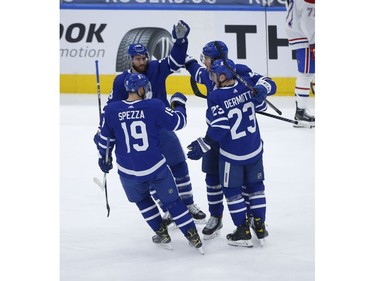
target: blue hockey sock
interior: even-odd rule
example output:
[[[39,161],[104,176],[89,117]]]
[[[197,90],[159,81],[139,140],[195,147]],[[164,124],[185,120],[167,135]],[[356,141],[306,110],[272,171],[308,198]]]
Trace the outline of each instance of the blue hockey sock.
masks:
[[[190,178],[188,168],[186,161],[185,161],[175,165],[171,166],[170,168],[175,179],[175,180],[180,197],[186,205],[190,205],[194,203],[193,197],[192,186],[190,180]]]
[[[241,187],[237,187],[239,188],[223,188],[224,194],[226,198],[228,209],[231,216],[233,222],[236,226],[243,225],[246,223],[246,215],[247,209],[245,201],[243,197],[242,196]]]
[[[163,221],[158,208],[154,201],[152,200],[151,196],[147,197],[141,201],[136,203],[136,204],[140,211],[142,215],[148,224],[153,230],[153,231],[157,231],[160,227]]]
[[[213,216],[218,217],[222,217],[223,213],[224,206],[223,205],[223,190],[220,181],[219,175],[213,174],[206,174],[206,176],[205,180],[206,184],[207,198],[209,206],[209,211],[212,217]]]
[[[181,231],[184,235],[185,237],[186,235],[188,230],[193,227],[195,228],[195,224],[191,215],[186,206],[182,201],[183,200],[179,199],[166,207],[168,208],[168,209],[176,225]]]

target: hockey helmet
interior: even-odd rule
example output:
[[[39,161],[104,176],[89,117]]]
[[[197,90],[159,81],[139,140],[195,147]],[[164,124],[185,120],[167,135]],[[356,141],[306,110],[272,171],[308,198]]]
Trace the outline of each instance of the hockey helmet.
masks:
[[[126,91],[138,93],[139,88],[143,86],[145,93],[144,98],[147,99],[152,98],[152,94],[151,85],[146,76],[142,74],[138,74],[132,73],[127,76],[124,83]]]
[[[136,44],[130,44],[128,48],[128,54],[131,58],[132,57],[139,55],[142,55],[146,56],[147,59],[149,59],[149,54],[146,48],[143,44],[138,43]]]
[[[211,66],[211,72],[215,73],[217,76],[218,78],[221,74],[225,74],[227,80],[235,78],[232,72],[228,69],[228,67],[234,71],[235,71],[235,67],[236,67],[233,61],[229,59],[226,60],[227,64],[227,66],[225,66],[223,61],[222,59],[218,59],[214,61]]]
[[[222,58],[219,51],[218,50],[215,45],[215,42],[220,46],[223,54],[226,59],[228,56],[228,48],[224,42],[221,41],[212,41],[208,43],[203,47],[201,58],[201,62],[204,58],[204,56],[210,58],[212,62],[218,59]]]

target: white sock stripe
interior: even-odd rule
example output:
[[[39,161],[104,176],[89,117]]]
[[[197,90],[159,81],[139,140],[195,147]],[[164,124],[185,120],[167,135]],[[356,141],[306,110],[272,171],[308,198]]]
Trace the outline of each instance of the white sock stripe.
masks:
[[[190,212],[187,210],[186,211],[176,217],[173,217],[174,220],[176,220],[184,216]]]
[[[156,191],[155,190],[151,190],[150,193],[152,195],[156,194]]]
[[[264,198],[267,196],[263,195],[258,195],[249,197],[251,199],[249,200],[255,199]]]
[[[193,196],[192,191],[187,191],[189,192],[179,192],[179,195],[182,196],[191,195],[192,197],[192,194]]]
[[[244,198],[240,198],[240,199],[233,201],[227,202],[228,205],[232,205],[237,204],[244,201]]]
[[[147,221],[151,220],[161,215],[158,213],[150,217],[144,219]]]
[[[221,187],[220,183],[219,185],[213,185],[215,186],[207,185],[206,186],[207,188],[214,189],[220,189]]]
[[[179,187],[191,185],[191,182],[189,181],[187,182],[176,184],[177,187]]]
[[[240,209],[235,210],[231,210],[228,212],[233,213],[237,213],[242,212],[247,210],[247,208],[245,207]]]
[[[192,218],[187,221],[181,224],[178,224],[177,227],[180,228],[194,221],[193,220]]]
[[[250,209],[252,209],[265,208],[266,206],[266,204],[259,204],[261,205],[250,206]]]
[[[207,192],[207,195],[220,195],[224,193],[221,191],[217,191],[219,192]]]
[[[155,204],[147,208],[142,210],[141,213],[144,213],[152,209],[157,208],[157,207]]]
[[[223,199],[216,201],[208,201],[209,206],[210,205],[213,205],[218,204],[223,202]]]

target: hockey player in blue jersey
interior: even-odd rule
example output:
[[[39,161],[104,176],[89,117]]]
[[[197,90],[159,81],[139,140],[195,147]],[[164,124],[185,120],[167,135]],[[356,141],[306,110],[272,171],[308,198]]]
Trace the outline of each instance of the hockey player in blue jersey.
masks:
[[[158,208],[150,194],[151,187],[155,191],[163,205],[168,210],[177,226],[188,240],[191,245],[199,249],[203,254],[202,244],[191,214],[179,196],[176,185],[170,170],[158,144],[159,140],[158,134],[162,128],[166,130],[178,130],[184,128],[187,121],[185,105],[186,97],[180,93],[175,93],[171,98],[170,102],[174,109],[168,108],[160,99],[151,99],[151,85],[144,74],[131,74],[126,77],[125,84],[128,95],[126,100],[113,102],[107,105],[102,122],[101,131],[98,146],[100,156],[99,165],[103,172],[108,173],[112,168],[112,156],[107,162],[105,158],[108,148],[110,156],[114,147],[118,171],[123,188],[129,201],[136,204],[145,220],[156,234],[152,239],[154,243],[162,245],[167,248],[171,248],[171,239],[168,233],[167,227],[163,221]]]
[[[263,150],[263,145],[256,116],[256,111],[266,107],[265,98],[274,90],[275,84],[266,78],[258,80],[252,91],[242,83],[236,80],[234,75],[227,69],[222,60],[218,59],[214,61],[211,67],[211,74],[217,88],[208,94],[208,107],[206,116],[208,127],[205,138],[199,138],[188,146],[188,158],[195,160],[200,159],[205,153],[209,152],[214,141],[219,143],[219,177],[227,203],[228,209],[233,222],[237,228],[234,232],[226,236],[229,245],[252,247],[250,227],[247,217],[247,208],[242,192],[242,186],[246,187],[246,191],[250,196],[250,204],[252,213],[254,217],[252,227],[261,243],[268,233],[265,227],[266,205],[263,164],[262,158]],[[227,63],[231,69],[235,70],[235,64],[228,58]],[[251,84],[251,78],[244,76],[245,81]]]
[[[115,78],[113,85],[112,91],[106,104],[116,101],[126,99],[128,94],[125,88],[123,87],[126,77],[132,73],[141,73],[145,75],[151,83],[153,94],[153,98],[157,98],[164,102],[165,106],[170,106],[167,99],[166,88],[166,80],[168,76],[184,66],[185,59],[188,46],[188,35],[190,31],[189,27],[184,21],[180,20],[173,28],[172,35],[175,41],[169,56],[160,60],[151,60],[145,46],[141,44],[130,44],[127,54],[131,57],[132,65],[131,69],[126,70]],[[159,141],[161,150],[166,159],[175,179],[179,192],[181,198],[188,208],[196,222],[205,221],[205,214],[194,202],[192,186],[190,180],[189,171],[184,152],[177,136],[173,131],[161,130],[159,133]],[[167,219],[170,223],[170,215],[165,209],[163,205],[161,205]],[[155,197],[156,201],[160,202],[156,195]]]
[[[211,149],[202,156],[202,170],[206,175],[205,180],[206,184],[207,196],[209,207],[210,217],[205,227],[202,231],[204,239],[210,239],[218,236],[222,227],[222,219],[224,207],[223,204],[223,191],[219,177],[219,143],[212,141],[211,144]],[[212,78],[211,70],[211,66],[214,61],[221,58],[223,54],[226,59],[228,58],[228,47],[223,41],[212,41],[206,44],[203,48],[201,56],[201,61],[205,67],[201,66],[194,58],[187,56],[185,66],[191,75],[192,79],[196,82],[205,85],[207,92],[207,97],[216,88],[215,83]],[[267,79],[272,86],[271,91],[267,94],[272,96],[276,91],[276,84],[270,79],[252,71],[248,66],[241,64],[235,64],[236,71],[241,77],[245,77],[249,81],[249,85],[253,86],[262,79]],[[248,194],[243,186],[243,194],[245,197],[248,209],[248,215],[252,216],[250,209],[250,201],[249,196],[254,196]],[[267,107],[265,102],[261,107],[257,107],[255,111],[264,111]],[[222,50],[222,54],[219,51],[215,45],[216,42]]]

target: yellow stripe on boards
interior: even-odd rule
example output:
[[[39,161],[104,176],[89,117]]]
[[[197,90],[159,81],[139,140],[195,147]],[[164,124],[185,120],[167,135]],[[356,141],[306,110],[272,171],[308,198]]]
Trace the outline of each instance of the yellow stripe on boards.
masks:
[[[97,94],[96,76],[91,74],[90,75],[78,74],[60,74],[60,93]],[[167,78],[166,85],[167,93],[172,94],[176,92],[181,92],[185,94],[192,95],[194,94],[190,85],[190,76],[171,75]],[[272,77],[277,86],[276,96],[294,96],[294,87],[296,79],[295,77]],[[109,94],[112,88],[113,82],[116,75],[102,75],[100,77],[100,86],[102,94]],[[200,91],[204,94],[206,94],[206,87],[200,84],[197,84]]]

